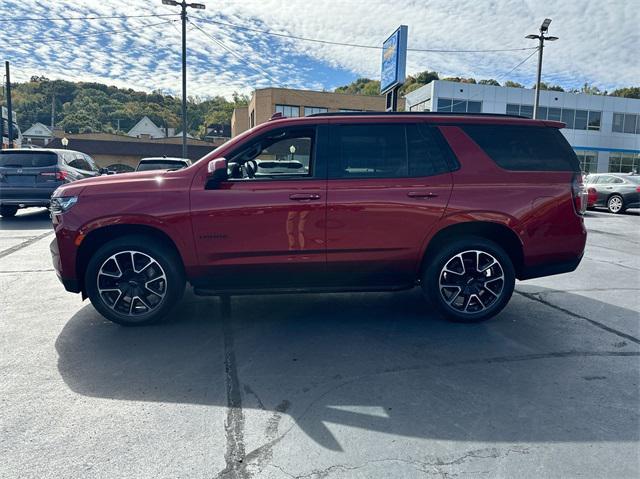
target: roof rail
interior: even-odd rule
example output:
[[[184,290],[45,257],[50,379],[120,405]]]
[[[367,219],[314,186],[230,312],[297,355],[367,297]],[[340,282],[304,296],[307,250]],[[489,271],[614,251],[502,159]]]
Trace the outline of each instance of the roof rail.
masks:
[[[397,115],[420,116],[428,116],[432,115],[437,116],[470,116],[493,117],[501,117],[516,118],[531,119],[527,117],[519,115],[496,113],[477,113],[455,112],[435,112],[421,111],[397,112],[375,111],[364,111],[358,112],[351,111],[347,112],[328,112],[311,114],[305,116],[310,117],[345,116],[374,116]]]

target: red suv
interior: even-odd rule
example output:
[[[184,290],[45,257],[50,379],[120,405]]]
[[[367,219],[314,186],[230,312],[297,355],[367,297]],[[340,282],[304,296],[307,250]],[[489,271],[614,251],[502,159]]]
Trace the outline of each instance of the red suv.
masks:
[[[587,204],[577,157],[559,130],[564,124],[499,115],[423,113],[327,113],[292,119],[275,118],[236,137],[187,168],[175,171],[130,173],[83,180],[60,187],[53,195],[51,208],[56,237],[51,247],[55,268],[66,289],[89,298],[97,310],[108,319],[126,325],[151,323],[167,315],[181,298],[187,281],[202,295],[230,295],[273,292],[383,291],[422,287],[436,309],[451,319],[470,322],[486,319],[500,312],[512,296],[515,280],[574,271],[581,259],[587,238],[582,215]]]

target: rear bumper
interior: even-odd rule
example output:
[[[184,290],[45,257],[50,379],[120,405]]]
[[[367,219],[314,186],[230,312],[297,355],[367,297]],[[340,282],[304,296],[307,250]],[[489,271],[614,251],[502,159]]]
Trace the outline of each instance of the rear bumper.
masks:
[[[2,186],[0,189],[0,204],[5,205],[43,206],[48,206],[53,193],[57,187],[57,184],[56,186],[44,188],[19,188]]]
[[[582,254],[577,257],[569,260],[558,262],[551,262],[523,268],[520,273],[518,279],[523,280],[560,274],[572,272],[576,270],[582,259],[583,255]]]

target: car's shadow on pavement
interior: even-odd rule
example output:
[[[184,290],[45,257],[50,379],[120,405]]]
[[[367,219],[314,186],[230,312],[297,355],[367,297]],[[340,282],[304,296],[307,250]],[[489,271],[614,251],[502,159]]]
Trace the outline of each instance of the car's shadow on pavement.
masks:
[[[19,210],[17,215],[14,217],[0,217],[0,230],[33,230],[50,228],[52,227],[48,209],[44,208],[29,208],[24,210]]]
[[[470,325],[449,323],[432,314],[418,291],[389,294],[252,296],[232,298],[231,317],[221,316],[218,299],[188,297],[178,310],[179,320],[146,328],[123,328],[106,321],[88,304],[69,320],[57,339],[58,369],[68,387],[85,396],[123,400],[183,403],[263,409],[296,425],[321,446],[340,451],[346,444],[327,425],[348,426],[400,436],[470,441],[516,442],[555,441],[634,441],[639,439],[637,345],[560,311],[517,294],[499,318],[480,324]],[[607,314],[634,315],[638,313],[584,297],[578,298]],[[267,440],[277,441],[272,422],[265,428]],[[288,434],[291,429],[276,423],[277,435]]]

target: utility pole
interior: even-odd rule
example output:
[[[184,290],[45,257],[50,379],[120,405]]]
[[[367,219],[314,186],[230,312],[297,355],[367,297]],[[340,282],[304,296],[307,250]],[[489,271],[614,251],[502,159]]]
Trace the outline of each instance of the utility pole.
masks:
[[[552,19],[546,18],[540,27],[540,34],[538,35],[531,34],[526,36],[527,39],[536,39],[539,41],[538,52],[538,56],[537,75],[535,96],[533,112],[533,118],[536,119],[538,111],[540,87],[541,83],[542,61],[544,44],[545,40],[550,41],[558,40],[558,37],[550,36],[545,37]]]
[[[53,133],[55,125],[55,94],[52,89],[52,94],[51,113],[51,131],[53,135]]]
[[[14,148],[13,135],[13,119],[12,100],[11,93],[10,70],[10,66],[9,61],[5,61],[6,73],[6,92],[7,98],[8,120],[8,148]]]
[[[205,5],[197,3],[188,3],[184,0],[181,3],[174,0],[162,0],[163,5],[180,6],[181,8],[182,38],[182,157],[187,159],[187,104],[186,63],[186,35],[187,9],[188,7],[201,10],[205,9]]]

